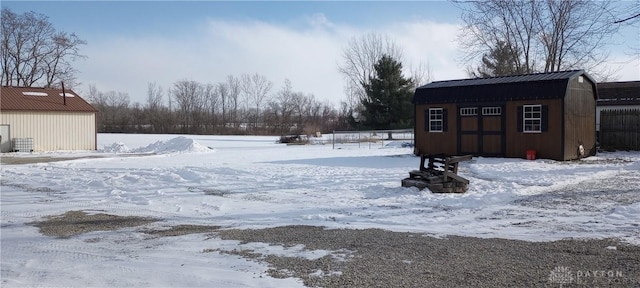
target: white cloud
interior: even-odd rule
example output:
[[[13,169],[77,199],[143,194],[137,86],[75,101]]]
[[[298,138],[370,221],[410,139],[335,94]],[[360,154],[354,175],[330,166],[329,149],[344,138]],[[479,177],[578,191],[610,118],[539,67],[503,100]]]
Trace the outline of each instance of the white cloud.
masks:
[[[630,55],[622,53],[617,53],[609,56],[609,66],[615,73],[614,78],[616,79],[611,79],[611,81],[636,81],[640,80],[640,55]]]
[[[100,91],[116,91],[129,93],[133,102],[145,103],[147,83],[156,82],[167,90],[175,81],[187,79],[208,83],[217,83],[225,80],[228,74],[238,76],[244,73],[258,73],[265,76],[274,83],[273,93],[279,89],[286,78],[290,79],[295,90],[314,95],[317,99],[329,101],[337,105],[346,98],[343,91],[344,81],[337,69],[343,48],[352,37],[372,32],[389,35],[404,51],[403,66],[407,68],[423,63],[431,67],[433,81],[465,78],[464,65],[459,63],[460,56],[456,39],[460,28],[457,24],[415,20],[393,23],[373,31],[342,24],[333,23],[322,14],[314,14],[292,24],[276,24],[257,21],[227,21],[210,19],[179,35],[154,34],[143,37],[113,37],[96,35],[82,51],[90,58],[78,63],[79,79],[83,84],[78,92],[87,91],[88,84],[95,84]],[[619,65],[621,80],[640,80],[638,57],[633,62],[615,63],[630,59],[615,56],[612,60],[612,66]]]
[[[146,37],[94,37],[83,51],[89,58],[78,63],[79,79],[83,84],[78,90],[85,91],[88,84],[95,84],[100,91],[112,90],[129,93],[133,102],[145,102],[147,82],[156,82],[167,89],[177,80],[189,79],[207,83],[216,83],[225,80],[227,75],[240,75],[244,73],[260,73],[274,82],[274,93],[287,77],[291,80],[295,90],[315,95],[317,99],[326,100],[336,104],[345,99],[343,89],[344,81],[337,69],[343,48],[351,37],[374,32],[390,35],[405,51],[405,67],[422,62],[429,62],[437,80],[464,76],[455,62],[455,44],[453,40],[457,25],[417,21],[390,25],[379,31],[365,31],[351,26],[334,24],[321,13],[305,18],[306,25],[293,27],[256,21],[233,22],[211,19],[205,24],[181,35],[150,35]]]
[[[427,21],[417,22],[412,22],[398,23],[388,28],[386,32],[388,35],[392,35],[398,45],[403,48],[405,61],[407,62],[405,66],[416,65],[420,63],[427,63],[431,66],[433,74],[431,80],[436,81],[462,78],[466,77],[463,66],[457,62],[459,50],[456,41],[459,25],[446,23],[438,23]]]

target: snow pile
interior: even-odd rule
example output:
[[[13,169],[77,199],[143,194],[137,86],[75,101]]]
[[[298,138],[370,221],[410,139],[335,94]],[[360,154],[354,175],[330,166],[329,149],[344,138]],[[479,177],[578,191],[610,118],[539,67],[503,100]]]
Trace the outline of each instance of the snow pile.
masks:
[[[414,146],[413,143],[404,141],[393,141],[384,145],[384,147],[389,148],[409,148]]]
[[[185,137],[181,136],[165,141],[158,141],[147,146],[131,150],[131,152],[136,153],[147,153],[166,154],[173,153],[196,152],[209,152],[213,151],[212,149],[199,143],[192,139]]]
[[[309,143],[313,145],[324,145],[327,140],[324,139],[320,137],[309,137]]]
[[[130,150],[124,143],[120,142],[117,142],[110,145],[104,147],[103,149],[99,150],[99,152],[114,153],[126,153],[130,151]]]

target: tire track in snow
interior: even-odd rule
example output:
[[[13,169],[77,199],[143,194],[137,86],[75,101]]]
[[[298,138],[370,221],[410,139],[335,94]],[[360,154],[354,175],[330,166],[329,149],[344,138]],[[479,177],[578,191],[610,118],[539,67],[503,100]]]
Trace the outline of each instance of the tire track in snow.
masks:
[[[117,250],[117,247],[127,247],[120,245],[107,246],[116,250],[102,247],[93,243],[81,242],[71,239],[58,240],[54,239],[45,239],[40,241],[36,240],[23,241],[16,245],[10,245],[3,249],[4,266],[10,265],[5,262],[14,259],[28,259],[21,263],[14,263],[8,271],[3,271],[3,276],[18,279],[26,285],[38,285],[42,283],[48,283],[52,284],[59,279],[73,278],[75,269],[81,269],[86,266],[95,267],[101,267],[120,277],[127,279],[126,275],[136,275],[138,269],[117,263],[130,263],[131,252],[136,251],[126,248]],[[114,281],[131,286],[137,286],[140,282],[135,282],[107,279],[107,281]],[[94,279],[85,279],[90,282]],[[55,273],[48,272],[55,271]]]

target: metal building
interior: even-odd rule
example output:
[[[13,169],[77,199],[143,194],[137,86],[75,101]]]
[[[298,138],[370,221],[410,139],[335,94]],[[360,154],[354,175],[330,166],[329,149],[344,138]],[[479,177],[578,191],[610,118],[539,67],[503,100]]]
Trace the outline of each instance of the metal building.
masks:
[[[18,87],[9,87],[3,86],[0,90],[0,152],[7,152],[16,151],[20,152],[39,151],[81,150],[97,150],[97,110],[72,90],[66,90],[50,88]]]

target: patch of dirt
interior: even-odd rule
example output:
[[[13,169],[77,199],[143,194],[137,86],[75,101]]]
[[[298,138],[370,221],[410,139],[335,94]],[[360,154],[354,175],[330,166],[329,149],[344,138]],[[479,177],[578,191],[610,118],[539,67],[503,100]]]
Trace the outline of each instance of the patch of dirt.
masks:
[[[64,214],[50,217],[43,221],[26,223],[39,228],[43,235],[61,238],[67,238],[85,233],[96,231],[113,231],[123,228],[140,226],[159,221],[159,219],[147,217],[121,216],[100,213],[98,214],[89,214],[83,211],[68,211]]]
[[[0,157],[0,164],[5,165],[18,165],[25,164],[42,163],[55,162],[73,160],[77,159],[92,158],[103,158],[103,156],[89,156],[67,157],[48,157],[44,156],[40,157],[14,157],[16,156],[9,157],[3,156],[5,157]]]
[[[143,157],[157,154],[153,153],[133,153],[131,154],[116,154],[115,156],[111,155],[86,155],[82,156],[62,157],[38,156],[30,157],[32,156],[9,155],[2,155],[0,158],[0,165],[18,165],[25,164],[44,163],[66,161],[80,159],[94,159],[98,158],[119,157]]]
[[[147,230],[142,232],[151,235],[162,237],[179,236],[191,234],[206,233],[212,233],[216,231],[222,227],[220,226],[196,225],[179,225],[163,230]]]

